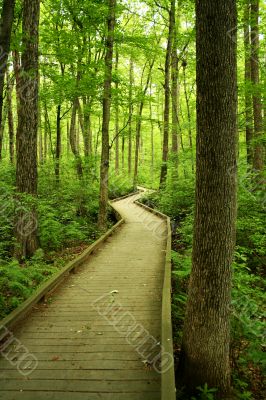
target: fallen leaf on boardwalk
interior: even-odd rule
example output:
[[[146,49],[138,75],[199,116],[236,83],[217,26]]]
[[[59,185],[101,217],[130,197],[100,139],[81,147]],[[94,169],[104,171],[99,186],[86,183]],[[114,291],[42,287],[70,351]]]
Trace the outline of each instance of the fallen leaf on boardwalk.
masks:
[[[60,360],[60,356],[56,356],[52,357],[51,361],[56,361]]]
[[[147,360],[142,361],[143,365],[144,363],[145,369],[150,370],[152,369],[152,364]]]
[[[109,293],[113,294],[118,294],[120,292],[118,290],[114,290]]]

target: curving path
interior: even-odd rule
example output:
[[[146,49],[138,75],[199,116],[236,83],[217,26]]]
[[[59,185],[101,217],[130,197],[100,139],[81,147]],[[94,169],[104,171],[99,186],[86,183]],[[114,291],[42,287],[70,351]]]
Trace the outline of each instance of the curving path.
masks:
[[[12,344],[8,358],[13,360],[12,364],[0,356],[0,400],[7,400],[147,400],[160,400],[160,374],[153,369],[160,348],[159,344],[161,327],[161,299],[165,253],[165,222],[133,203],[138,195],[128,198],[114,203],[115,207],[123,216],[125,223],[90,259],[75,275],[71,275],[56,291],[46,304],[39,305],[17,330],[14,334],[22,347],[15,349]],[[38,361],[30,363],[19,361],[29,352]]]

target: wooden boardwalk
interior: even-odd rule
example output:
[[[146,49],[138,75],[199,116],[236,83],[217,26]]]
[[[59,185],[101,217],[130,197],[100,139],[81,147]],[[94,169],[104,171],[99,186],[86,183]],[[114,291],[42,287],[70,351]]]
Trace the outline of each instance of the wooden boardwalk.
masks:
[[[160,400],[161,376],[151,367],[147,352],[141,348],[139,339],[150,334],[150,339],[160,343],[161,321],[161,302],[164,268],[166,239],[164,233],[166,229],[166,223],[133,203],[138,196],[133,196],[115,203],[115,207],[125,219],[125,223],[90,259],[76,274],[72,274],[56,291],[46,304],[39,305],[13,334],[25,348],[15,350],[11,347],[8,357],[12,362],[0,357],[0,400],[6,400],[121,400]],[[19,362],[27,351],[36,358],[36,365]],[[154,355],[159,352],[159,344],[152,349]],[[130,329],[135,326],[134,335]],[[35,369],[31,371],[33,365]]]

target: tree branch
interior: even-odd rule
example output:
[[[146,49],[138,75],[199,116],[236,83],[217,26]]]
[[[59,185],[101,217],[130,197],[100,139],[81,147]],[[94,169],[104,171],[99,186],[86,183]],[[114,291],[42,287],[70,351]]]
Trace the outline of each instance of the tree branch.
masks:
[[[110,145],[109,144],[109,149],[111,149],[114,143],[117,138],[127,127],[130,121],[130,118],[129,118],[126,124],[114,137]]]

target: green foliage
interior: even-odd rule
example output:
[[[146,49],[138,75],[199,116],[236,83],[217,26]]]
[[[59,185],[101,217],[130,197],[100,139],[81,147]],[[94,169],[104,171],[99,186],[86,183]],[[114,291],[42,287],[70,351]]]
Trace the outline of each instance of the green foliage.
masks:
[[[193,210],[194,204],[194,180],[191,176],[191,178],[184,179],[186,178],[179,179],[174,185],[168,186],[164,189],[159,192],[155,192],[152,194],[142,199],[143,203],[153,208],[158,208],[164,213],[170,216],[173,221],[180,221],[189,214],[191,214]]]
[[[110,172],[109,187],[109,197],[111,200],[117,198],[122,197],[130,193],[134,192],[134,188],[131,179],[125,174],[118,174],[114,172],[116,171],[111,170]]]
[[[217,390],[216,388],[208,388],[208,386],[206,382],[203,387],[197,387],[198,392],[199,390],[199,395],[196,397],[192,397],[191,400],[213,400],[215,399],[214,395]]]
[[[27,299],[36,289],[41,283],[47,279],[58,270],[58,266],[48,264],[44,261],[42,252],[39,251],[32,260],[28,261],[23,265],[20,265],[16,260],[12,260],[9,262],[1,263],[0,268],[0,319],[4,318],[9,313],[14,309],[23,301]]]
[[[266,263],[266,237],[265,233],[266,219],[265,207],[266,203],[266,198],[264,193],[262,196],[261,192],[257,191],[252,188],[252,176],[248,176],[248,177],[241,179],[239,193],[239,205],[237,225],[237,244],[242,255],[246,257],[246,261],[248,266],[251,270],[253,272],[263,273],[263,267]]]

